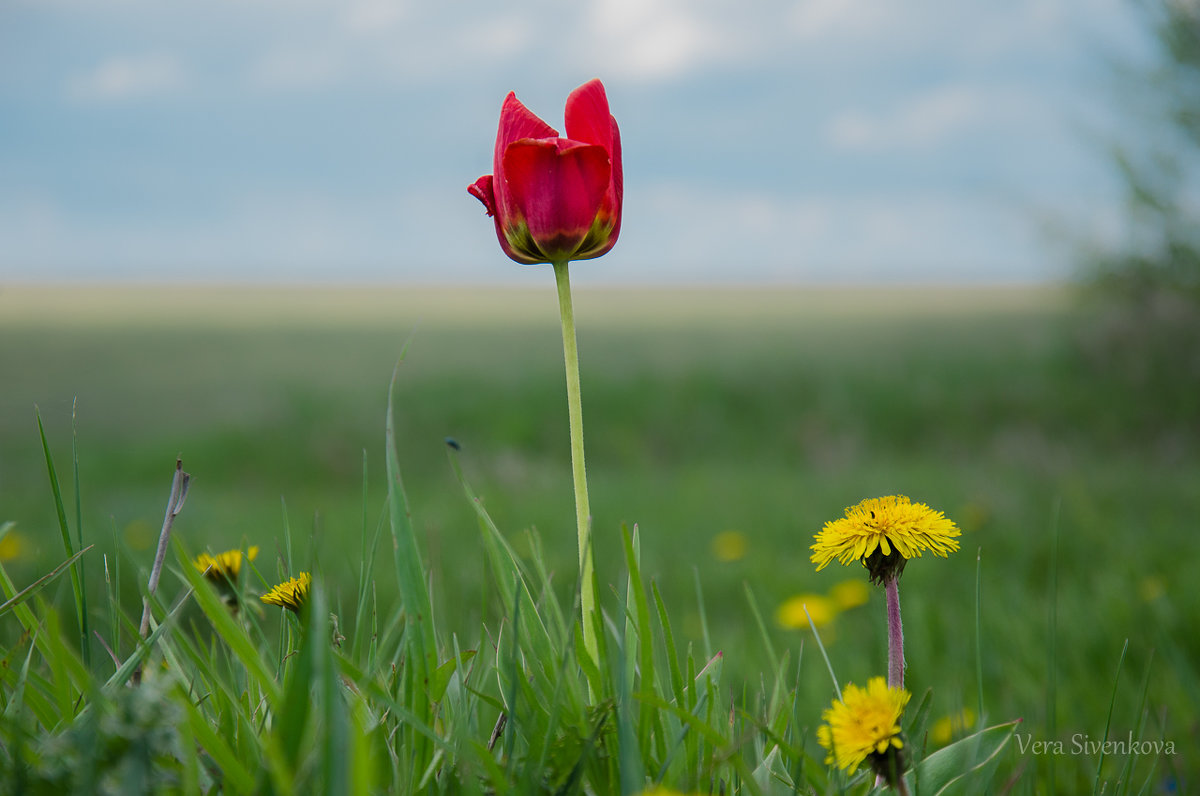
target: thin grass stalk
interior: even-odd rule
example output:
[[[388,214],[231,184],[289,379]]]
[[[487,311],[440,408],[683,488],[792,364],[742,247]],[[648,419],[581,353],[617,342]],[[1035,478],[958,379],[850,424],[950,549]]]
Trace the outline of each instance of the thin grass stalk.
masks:
[[[1059,528],[1059,515],[1061,507],[1061,498],[1054,502],[1052,516],[1052,542],[1050,563],[1048,611],[1047,666],[1048,667],[1047,702],[1046,709],[1048,738],[1057,738],[1057,607]],[[1047,793],[1056,793],[1056,755],[1047,755],[1048,779]]]
[[[1109,708],[1105,724],[1103,739],[1097,763],[1093,787],[1093,794],[1099,794],[1102,769],[1105,761],[1107,743],[1111,729],[1112,717],[1115,705],[1119,682],[1120,673],[1129,647],[1129,639],[1127,638],[1124,643],[1115,674]]]
[[[1154,650],[1152,647],[1149,653],[1142,685],[1139,705],[1137,713],[1138,719],[1134,732],[1140,740],[1144,731],[1148,713],[1146,709],[1146,705],[1151,678],[1151,673],[1154,660]],[[1127,755],[1125,765],[1118,779],[1121,794],[1127,794],[1132,784],[1133,771],[1137,755],[1131,751]]]
[[[71,540],[68,523],[62,497],[61,489],[46,435],[39,411],[35,407],[35,414],[53,496],[60,530],[66,554],[70,557],[75,554],[74,546]],[[77,560],[71,567],[71,580],[76,606],[76,616],[80,634],[81,648],[85,650],[89,647],[87,624],[88,613],[86,599],[82,586],[82,568]]]
[[[76,398],[72,403],[72,473],[73,477],[76,541],[77,549],[83,550],[82,519],[82,507],[80,483],[77,431]],[[82,615],[81,638],[81,651],[84,662],[90,669],[91,659],[91,641],[89,627],[89,613],[86,607],[86,571],[81,565],[78,569],[80,590],[84,596],[84,610]]]
[[[975,595],[975,646],[977,690],[977,721],[978,729],[982,729],[984,725],[985,708],[984,701],[983,674],[982,639],[981,618],[982,592],[981,562],[982,547],[977,552],[976,586]]]

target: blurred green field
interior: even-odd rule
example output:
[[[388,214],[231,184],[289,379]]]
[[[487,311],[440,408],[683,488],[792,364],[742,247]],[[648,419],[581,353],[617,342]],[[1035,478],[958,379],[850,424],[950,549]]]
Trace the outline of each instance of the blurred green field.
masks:
[[[901,582],[911,691],[932,690],[933,717],[977,705],[975,614],[977,556],[981,572],[984,711],[992,722],[1022,717],[1031,740],[1102,739],[1122,646],[1130,641],[1113,714],[1112,737],[1174,740],[1179,755],[1159,763],[1151,784],[1198,781],[1200,766],[1200,592],[1188,587],[1200,567],[1200,459],[1195,424],[1124,387],[1077,355],[1078,316],[1065,289],[1003,288],[580,290],[576,296],[589,476],[601,584],[623,588],[619,524],[639,526],[646,575],[656,579],[683,639],[703,648],[695,582],[701,583],[713,648],[725,650],[728,676],[756,684],[767,654],[746,596],[748,589],[762,610],[775,650],[801,656],[799,687],[817,712],[829,699],[830,681],[808,632],[777,626],[774,611],[789,597],[865,576],[860,568],[814,572],[807,555],[814,531],[864,497],[901,493],[945,511],[963,527],[963,550],[949,558],[914,561]],[[191,495],[176,527],[190,550],[260,544],[259,568],[271,574],[287,526],[302,560],[312,560],[336,598],[353,599],[363,526],[373,532],[384,513],[383,432],[389,378],[407,343],[396,381],[397,440],[409,498],[431,568],[439,622],[475,640],[480,620],[495,621],[475,519],[446,460],[446,437],[458,441],[463,468],[503,531],[519,542],[524,529],[538,529],[565,594],[573,585],[576,550],[560,340],[553,291],[411,288],[76,288],[4,286],[0,292],[0,521],[15,520],[15,536],[0,551],[18,583],[27,582],[63,557],[35,416],[39,407],[69,504],[74,410],[84,537],[100,548],[86,559],[89,587],[103,588],[104,555],[121,548],[126,605],[139,604],[134,570],[149,568],[176,455],[193,476]],[[839,679],[860,682],[885,670],[883,595],[838,616],[824,634]],[[1014,745],[1005,768],[1022,778],[1056,765],[1063,793],[1090,786],[1098,755],[1022,755]],[[721,561],[712,544],[726,530],[745,537],[744,556]],[[1057,528],[1056,672],[1050,670],[1051,577]],[[379,600],[387,606],[390,572],[381,568]],[[1134,758],[1136,775],[1147,777],[1153,760]],[[56,588],[61,606],[70,604],[65,578]]]

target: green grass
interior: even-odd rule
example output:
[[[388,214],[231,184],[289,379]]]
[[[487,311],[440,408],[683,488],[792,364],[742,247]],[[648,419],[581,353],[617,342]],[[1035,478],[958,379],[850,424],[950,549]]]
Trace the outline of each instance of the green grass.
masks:
[[[579,291],[576,297],[589,473],[601,595],[627,595],[621,524],[638,525],[640,573],[660,591],[678,645],[707,660],[694,582],[699,578],[713,651],[724,650],[722,681],[736,693],[776,681],[745,593],[746,585],[763,612],[775,652],[789,654],[801,721],[811,729],[831,697],[831,684],[808,633],[774,626],[774,608],[795,593],[821,591],[861,570],[813,572],[807,550],[816,529],[862,498],[900,492],[944,510],[964,528],[963,549],[948,560],[916,560],[901,580],[911,690],[917,703],[930,688],[930,720],[983,699],[988,725],[1022,717],[1019,733],[1041,740],[1127,736],[1174,739],[1175,758],[1132,760],[1135,785],[1196,787],[1200,744],[1200,594],[1189,587],[1200,560],[1194,537],[1200,509],[1200,449],[1196,425],[1160,421],[1153,402],[1089,367],[1075,354],[1076,316],[1062,290],[1011,289]],[[39,407],[70,508],[72,409],[75,405],[84,543],[98,546],[81,560],[93,596],[104,588],[104,555],[121,562],[121,607],[136,616],[177,454],[194,480],[176,532],[191,552],[257,543],[267,581],[285,552],[285,527],[296,562],[316,562],[343,633],[354,639],[361,534],[387,522],[383,434],[389,376],[407,340],[395,390],[396,445],[418,541],[432,575],[433,612],[440,628],[474,645],[481,621],[494,630],[504,612],[473,509],[446,458],[446,437],[461,445],[458,461],[500,531],[525,555],[531,552],[522,530],[536,527],[554,590],[570,608],[576,555],[560,341],[552,291],[380,290],[59,289],[4,287],[0,300],[0,521],[13,520],[25,552],[4,564],[20,589],[65,557],[33,412]],[[883,671],[886,655],[882,593],[839,617],[825,640],[838,678],[862,683]],[[1023,755],[1010,743],[998,767],[997,784],[1015,778],[1014,793],[1043,792],[1050,767],[1062,794],[1091,791],[1099,755]],[[738,529],[749,539],[744,559],[720,563],[709,548],[715,534]],[[47,592],[76,640],[70,581],[61,577]],[[381,623],[397,599],[394,567],[378,565]],[[982,690],[976,682],[976,554],[980,559]],[[1048,656],[1051,578],[1057,580],[1054,657]],[[1127,761],[1108,755],[1101,781],[1115,783]],[[17,626],[0,616],[5,649],[16,643]],[[1115,674],[1127,638],[1129,645],[1108,723]],[[110,624],[101,600],[91,600],[93,621]]]

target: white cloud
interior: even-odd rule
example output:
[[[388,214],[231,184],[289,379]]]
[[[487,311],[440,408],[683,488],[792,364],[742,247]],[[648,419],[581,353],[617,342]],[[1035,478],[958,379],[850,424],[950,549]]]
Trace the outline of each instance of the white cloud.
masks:
[[[870,0],[866,3],[853,0],[803,0],[795,5],[785,22],[797,37],[806,40],[826,39],[830,37],[849,38],[863,38],[883,33],[892,27],[903,7],[893,3]]]
[[[609,258],[612,269],[593,278],[634,279],[653,273],[656,281],[793,281],[797,282],[1028,280],[1053,278],[1060,265],[1045,251],[1037,221],[1021,208],[1006,205],[973,193],[931,192],[789,195],[750,191],[734,192],[711,186],[665,182],[644,187],[627,200],[622,239]]]
[[[267,51],[250,65],[249,77],[251,85],[267,90],[281,89],[286,90],[324,88],[334,84],[345,74],[345,63],[343,55],[338,48],[321,47],[299,48],[290,47]]]
[[[407,18],[407,4],[401,0],[358,0],[346,5],[343,12],[342,23],[347,30],[356,34],[378,34],[392,30]]]
[[[1008,90],[952,83],[915,96],[884,110],[872,112],[856,109],[843,111],[835,115],[826,126],[825,137],[830,144],[841,149],[868,151],[921,148],[939,145],[956,136],[978,130],[982,125],[1021,124],[1028,122],[1032,111],[1030,102],[1018,93]]]
[[[720,35],[720,27],[707,23],[718,22],[716,15],[702,16],[694,5],[676,0],[593,0],[582,26],[597,34],[592,55],[603,53],[609,73],[630,78],[655,80],[675,77],[699,63],[722,53],[726,39]]]
[[[177,90],[183,85],[184,77],[182,67],[176,57],[163,53],[146,53],[148,54],[115,56],[102,62],[89,71],[75,76],[69,82],[69,93],[77,99],[92,102],[120,101],[150,97],[170,93]]]
[[[478,23],[471,27],[465,27],[461,32],[459,41],[464,52],[471,53],[475,58],[483,57],[489,60],[514,56],[529,48],[534,38],[531,25],[523,18],[519,18],[515,15],[507,15],[501,19],[489,19]]]

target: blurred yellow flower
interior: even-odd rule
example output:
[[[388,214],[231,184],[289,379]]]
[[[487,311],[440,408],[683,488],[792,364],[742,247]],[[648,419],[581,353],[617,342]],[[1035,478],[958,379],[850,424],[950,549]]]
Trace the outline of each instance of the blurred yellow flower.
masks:
[[[722,562],[732,562],[740,560],[745,556],[747,548],[747,539],[742,532],[734,530],[727,530],[714,535],[712,542],[712,551],[715,558]]]
[[[943,746],[950,742],[954,736],[961,733],[968,727],[974,724],[976,717],[972,710],[964,707],[959,713],[941,717],[934,722],[929,731],[930,741],[939,746]]]
[[[839,609],[844,610],[862,605],[868,602],[870,594],[870,590],[866,583],[860,580],[853,579],[839,582],[830,589],[829,596]]]
[[[131,550],[138,551],[148,550],[157,543],[158,534],[148,523],[139,520],[129,523],[123,530],[123,537],[125,542]]]
[[[903,771],[903,762],[900,755],[904,743],[899,722],[911,695],[902,688],[889,688],[883,677],[871,678],[866,689],[848,683],[840,700],[835,699],[831,707],[823,712],[822,718],[825,723],[817,729],[818,743],[830,752],[825,762],[852,773],[870,757],[873,769],[891,782]]]
[[[778,625],[786,629],[809,629],[809,616],[811,616],[812,622],[818,629],[828,626],[838,614],[838,607],[833,600],[823,595],[811,593],[795,595],[783,602],[776,611],[775,618]],[[807,616],[804,610],[807,606]]]
[[[307,602],[311,584],[311,575],[307,572],[301,572],[298,576],[276,586],[261,596],[262,602],[283,607],[293,611],[299,613]]]
[[[251,546],[243,553],[241,549],[224,551],[214,556],[203,552],[197,556],[193,563],[197,570],[205,574],[205,577],[219,584],[236,581],[239,576],[243,559],[252,561],[256,558],[258,551],[258,546]]]
[[[1165,594],[1166,590],[1164,581],[1159,575],[1152,575],[1144,578],[1140,581],[1138,588],[1138,592],[1141,599],[1145,602],[1153,602]]]
[[[952,521],[923,503],[912,503],[906,496],[896,495],[863,500],[855,506],[845,508],[845,517],[827,523],[816,536],[811,559],[819,571],[835,560],[847,565],[855,561],[860,562],[868,569],[872,582],[882,583],[899,575],[908,559],[920,557],[925,549],[943,558],[960,547],[954,538],[962,534]]]
[[[26,550],[27,546],[23,537],[14,531],[10,531],[0,539],[0,561],[9,561],[19,558]]]

